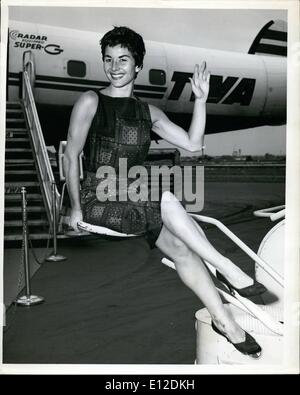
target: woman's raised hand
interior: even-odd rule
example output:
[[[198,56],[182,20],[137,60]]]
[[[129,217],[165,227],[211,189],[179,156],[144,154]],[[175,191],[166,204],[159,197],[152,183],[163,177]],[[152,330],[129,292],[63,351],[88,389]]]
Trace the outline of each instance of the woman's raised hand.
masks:
[[[202,102],[206,102],[208,96],[209,90],[210,73],[207,69],[205,60],[202,62],[201,69],[197,63],[195,66],[194,73],[192,78],[189,78],[190,81],[192,86],[192,90],[194,94],[196,99],[200,100]]]

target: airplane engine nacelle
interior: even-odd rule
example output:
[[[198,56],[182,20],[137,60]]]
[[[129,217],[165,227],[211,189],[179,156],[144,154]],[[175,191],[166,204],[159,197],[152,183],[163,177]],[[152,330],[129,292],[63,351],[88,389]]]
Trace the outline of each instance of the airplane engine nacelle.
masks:
[[[272,124],[272,119],[275,124],[278,119],[286,120],[286,91],[287,83],[286,79],[287,69],[286,58],[277,58],[274,62],[274,58],[266,57],[261,57],[261,61],[263,62],[265,70],[266,76],[266,100],[262,109],[261,116],[265,118],[269,121],[269,124]]]

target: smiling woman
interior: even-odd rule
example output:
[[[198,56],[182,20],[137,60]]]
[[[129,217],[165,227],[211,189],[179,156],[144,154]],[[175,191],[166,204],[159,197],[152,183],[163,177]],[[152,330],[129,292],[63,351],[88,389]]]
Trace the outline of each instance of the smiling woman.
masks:
[[[143,39],[140,35],[125,27],[118,27],[118,28],[108,32],[102,37],[101,44],[102,57],[104,64],[104,71],[111,85],[107,90],[107,94],[112,97],[117,96],[122,96],[129,97],[133,95],[133,91],[131,88],[131,84],[137,76],[139,71],[142,69],[144,56],[146,51]],[[124,44],[124,40],[126,40],[126,47]],[[124,88],[115,90],[114,88]]]
[[[121,45],[114,46],[116,47],[107,46],[105,51],[104,60],[104,70],[107,77],[111,84],[110,94],[113,98],[115,95],[128,97],[128,89],[130,89],[130,83],[133,82],[141,68],[141,67],[136,65],[133,57],[128,49],[121,46]],[[114,88],[118,89],[116,92]],[[123,88],[122,90],[118,88]]]
[[[72,208],[70,218],[70,225],[77,233],[82,222],[122,233],[144,236],[152,249],[155,245],[174,261],[178,273],[182,281],[202,300],[212,317],[212,329],[227,338],[239,352],[256,357],[260,353],[261,349],[254,339],[235,322],[224,307],[221,299],[204,264],[203,260],[207,261],[215,267],[225,281],[242,294],[253,296],[266,291],[265,287],[252,279],[241,270],[231,261],[222,255],[210,244],[201,228],[197,224],[187,213],[176,197],[167,190],[162,195],[161,202],[154,201],[150,198],[131,201],[116,194],[105,201],[99,200],[97,194],[99,183],[107,184],[105,177],[99,178],[99,169],[113,167],[120,178],[119,158],[127,161],[128,170],[141,164],[145,161],[151,141],[150,134],[152,129],[162,138],[176,146],[190,151],[199,150],[203,147],[204,133],[206,118],[206,102],[208,97],[210,76],[204,61],[201,67],[196,63],[192,78],[189,79],[195,99],[192,119],[188,132],[172,122],[160,109],[139,100],[133,94],[135,77],[142,69],[145,49],[142,37],[127,27],[116,27],[104,35],[101,45],[104,70],[110,84],[100,92],[89,91],[83,94],[76,103],[72,112],[64,162],[66,178]],[[80,191],[78,157],[84,148],[86,159],[86,176]],[[129,189],[136,183],[127,175],[125,186]]]

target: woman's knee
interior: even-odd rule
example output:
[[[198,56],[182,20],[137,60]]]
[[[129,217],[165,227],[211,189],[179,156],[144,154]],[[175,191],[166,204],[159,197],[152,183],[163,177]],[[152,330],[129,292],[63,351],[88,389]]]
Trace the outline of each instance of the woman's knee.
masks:
[[[167,224],[167,225],[171,223],[178,218],[184,209],[176,197],[171,192],[167,191],[165,191],[162,196],[161,203],[161,213],[163,222]]]
[[[176,251],[181,254],[179,255],[187,254],[188,250],[189,250],[185,243],[177,237],[175,236],[173,236],[171,240],[172,248],[173,246],[174,251]]]
[[[189,232],[190,230],[197,233],[202,239],[207,240],[207,238],[204,232],[196,221],[190,217],[178,199],[171,192],[167,191],[163,193],[161,203],[161,215],[163,223],[174,233],[178,236],[179,235],[185,232]]]
[[[178,200],[174,194],[172,192],[168,191],[164,191],[162,195],[161,202],[163,202],[178,201]]]
[[[156,242],[156,246],[161,249],[164,253],[173,258],[175,258],[175,256],[183,256],[188,255],[188,250],[189,250],[185,243],[179,238],[176,236],[164,225],[160,234],[159,237]]]

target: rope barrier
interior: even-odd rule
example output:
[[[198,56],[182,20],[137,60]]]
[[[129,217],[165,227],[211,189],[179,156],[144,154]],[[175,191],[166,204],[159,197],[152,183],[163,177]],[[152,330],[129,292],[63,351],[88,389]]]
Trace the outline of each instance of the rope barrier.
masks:
[[[22,257],[24,265],[25,285],[25,295],[19,297],[15,300],[15,304],[22,306],[29,306],[37,304],[44,302],[44,298],[40,296],[34,295],[31,294],[30,277],[29,251],[28,237],[27,214],[27,209],[26,188],[24,187],[21,188],[22,202],[22,220],[23,228],[22,251]]]

